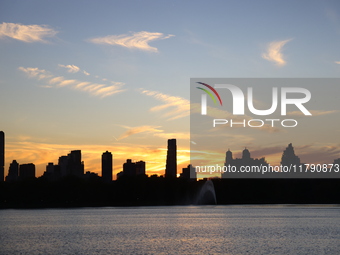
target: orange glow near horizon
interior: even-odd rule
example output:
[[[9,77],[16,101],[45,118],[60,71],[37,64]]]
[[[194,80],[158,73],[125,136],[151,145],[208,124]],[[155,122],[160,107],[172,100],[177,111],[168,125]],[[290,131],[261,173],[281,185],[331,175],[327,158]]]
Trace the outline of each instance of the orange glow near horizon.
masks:
[[[146,174],[150,176],[155,174],[160,176],[165,174],[166,155],[167,151],[165,143],[161,146],[153,145],[145,145],[125,143],[117,143],[113,145],[90,145],[60,144],[32,142],[30,138],[20,137],[16,140],[11,139],[6,143],[5,162],[5,176],[7,176],[10,163],[15,159],[19,164],[34,163],[36,167],[36,177],[42,176],[46,169],[46,165],[50,162],[57,164],[60,156],[66,155],[73,150],[81,150],[85,168],[85,172],[88,171],[96,173],[101,177],[101,156],[103,152],[110,151],[113,156],[113,178],[115,181],[117,173],[122,172],[123,164],[128,159],[135,161],[146,161]],[[332,163],[337,157],[337,152],[333,147],[321,146],[295,146],[295,154],[300,157],[302,163]],[[257,150],[249,148],[252,158],[258,158],[265,157],[265,160],[271,165],[279,165],[285,146],[279,147],[263,147]],[[225,160],[225,152],[212,150],[201,152],[202,151],[193,152],[199,159],[199,166],[223,165]],[[177,145],[177,172],[178,176],[182,172],[182,168],[187,167],[190,161],[190,150],[188,146]],[[207,175],[197,175],[198,178],[207,178],[220,177],[220,174]],[[240,158],[242,154],[242,150],[237,150],[233,152],[233,158]],[[180,143],[182,145],[183,139]]]
[[[166,155],[167,151],[166,148],[161,148],[151,145],[147,146],[120,144],[111,146],[99,145],[64,145],[58,144],[36,143],[28,141],[6,143],[5,163],[5,176],[7,176],[10,163],[15,159],[19,164],[34,163],[36,167],[36,176],[38,177],[42,175],[46,169],[46,165],[50,162],[57,164],[60,156],[66,155],[73,150],[82,150],[82,161],[84,161],[85,171],[88,171],[96,173],[101,177],[101,156],[103,152],[110,151],[113,156],[113,179],[116,179],[116,175],[122,170],[122,166],[126,161],[126,159],[131,159],[134,161],[139,161],[141,160],[146,162],[146,174],[150,176],[155,174],[160,175],[164,175],[165,171]],[[188,148],[177,150],[177,170],[178,174],[182,172],[182,168],[186,167],[189,163],[190,152]]]

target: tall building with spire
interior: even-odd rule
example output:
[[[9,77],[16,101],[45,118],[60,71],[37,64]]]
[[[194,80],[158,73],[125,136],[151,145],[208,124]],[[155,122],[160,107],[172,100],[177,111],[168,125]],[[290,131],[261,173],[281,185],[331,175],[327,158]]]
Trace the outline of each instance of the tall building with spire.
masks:
[[[0,180],[1,182],[4,181],[4,174],[5,158],[5,135],[3,131],[0,131]]]
[[[285,166],[296,165],[300,165],[300,159],[299,157],[295,155],[294,149],[292,145],[292,143],[290,143],[286,149],[284,151],[282,155],[281,161],[281,165]]]
[[[104,182],[111,182],[112,180],[112,171],[113,165],[112,156],[111,152],[110,152],[107,151],[102,154],[102,178]]]
[[[166,164],[165,177],[168,178],[176,178],[177,176],[177,150],[176,139],[170,139],[168,140],[167,155]]]

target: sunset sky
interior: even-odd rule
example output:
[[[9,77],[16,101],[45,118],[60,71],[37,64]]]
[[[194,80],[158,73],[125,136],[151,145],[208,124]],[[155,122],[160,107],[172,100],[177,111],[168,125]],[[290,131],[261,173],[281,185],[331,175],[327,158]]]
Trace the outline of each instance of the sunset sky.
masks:
[[[33,163],[37,166],[36,176],[42,175],[48,162],[57,163],[59,156],[66,155],[72,150],[81,150],[86,170],[100,173],[102,153],[107,150],[113,153],[114,160],[114,177],[120,171],[126,159],[146,161],[147,174],[164,174],[166,154],[167,139],[176,138],[178,150],[178,173],[189,163],[190,137],[190,78],[200,77],[245,78],[340,78],[340,1],[271,1],[84,1],[27,1],[1,0],[0,5],[0,129],[6,134],[6,177],[10,163],[15,158],[20,164]],[[313,125],[297,130],[294,136],[301,138],[293,144],[302,161],[307,162],[321,154],[326,163],[340,156],[340,142],[339,103],[332,108],[319,109],[320,121],[326,125]],[[236,157],[246,146],[256,158],[264,156],[275,164],[290,141],[274,132],[275,140],[264,142],[253,134],[239,136],[233,135],[225,148],[230,148]],[[319,93],[324,101],[330,95],[339,95],[339,88],[329,93]],[[320,139],[311,141],[308,137]]]

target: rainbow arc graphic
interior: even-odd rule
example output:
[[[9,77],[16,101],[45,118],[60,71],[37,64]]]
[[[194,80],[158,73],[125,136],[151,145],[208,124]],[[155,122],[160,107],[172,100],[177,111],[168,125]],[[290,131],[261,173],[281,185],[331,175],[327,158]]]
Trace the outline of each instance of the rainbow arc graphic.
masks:
[[[216,106],[217,104],[217,102],[216,97],[222,107],[222,101],[219,94],[218,93],[213,87],[208,84],[200,82],[197,82],[197,83],[202,85],[206,87],[207,88],[198,87],[196,88],[202,90],[207,94],[202,94],[201,97],[201,114],[203,115],[207,115],[207,96],[208,94]]]
[[[222,106],[222,101],[219,94],[218,93],[213,87],[205,83],[199,82],[197,82],[197,83],[207,87],[208,89],[203,88],[199,87],[196,87],[201,90],[202,90],[208,94],[213,101],[215,105],[217,105],[217,101],[216,98],[218,99],[221,106]],[[208,90],[209,88],[210,90],[210,91]],[[214,96],[213,94],[214,92]]]

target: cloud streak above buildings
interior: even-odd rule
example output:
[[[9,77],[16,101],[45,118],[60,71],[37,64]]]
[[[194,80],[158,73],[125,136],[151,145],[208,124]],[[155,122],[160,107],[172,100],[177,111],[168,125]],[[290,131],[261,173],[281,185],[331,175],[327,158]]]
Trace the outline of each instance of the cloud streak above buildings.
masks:
[[[132,32],[129,34],[114,35],[110,35],[103,37],[98,37],[90,39],[87,41],[97,44],[104,44],[108,45],[119,46],[131,49],[137,49],[145,51],[154,52],[158,52],[158,49],[149,45],[151,41],[167,39],[175,35],[165,35],[162,33],[156,32],[152,32],[142,31],[140,32]]]
[[[293,39],[287,39],[289,40],[278,41],[274,41],[269,43],[268,46],[266,53],[264,53],[262,54],[262,58],[275,63],[277,66],[281,67],[285,65],[287,63],[282,52],[283,46],[292,40]]]
[[[76,79],[67,79],[62,76],[55,76],[50,72],[43,69],[28,67],[27,68],[23,67],[19,67],[18,69],[23,72],[27,74],[31,78],[35,78],[39,80],[46,80],[49,85],[43,87],[47,88],[56,87],[68,87],[75,90],[86,92],[91,95],[96,96],[103,98],[109,96],[126,91],[126,89],[122,89],[122,86],[126,84],[119,82],[111,82],[111,85],[80,81]]]
[[[3,22],[0,26],[0,38],[6,38],[4,37],[10,38],[28,43],[37,42],[41,42],[45,43],[47,42],[44,38],[53,37],[59,32],[46,25],[24,25],[17,23],[7,23]]]

